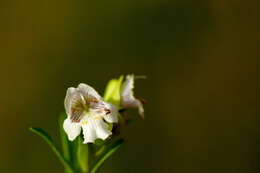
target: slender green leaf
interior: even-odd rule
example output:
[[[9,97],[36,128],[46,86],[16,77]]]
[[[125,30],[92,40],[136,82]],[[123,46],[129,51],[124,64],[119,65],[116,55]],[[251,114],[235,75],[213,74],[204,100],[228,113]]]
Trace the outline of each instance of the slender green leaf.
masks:
[[[90,171],[90,173],[96,173],[97,170],[101,167],[105,160],[106,160],[116,151],[125,143],[123,139],[119,139],[119,140],[114,143],[114,144],[110,146],[106,152],[100,157],[96,163],[92,168]]]
[[[67,116],[65,113],[62,113],[59,118],[59,122],[60,134],[62,149],[64,157],[64,158],[70,162],[72,162],[73,159],[72,154],[72,148],[71,143],[68,139],[67,135],[64,130],[63,125],[63,123]],[[65,168],[65,173],[73,173],[69,170],[71,169]]]
[[[29,128],[29,130],[43,138],[51,148],[59,159],[66,169],[69,169],[71,172],[75,173],[75,171],[74,171],[72,166],[70,165],[69,161],[64,158],[66,157],[64,157],[59,149],[48,134],[46,132],[39,128],[38,128],[33,127]]]

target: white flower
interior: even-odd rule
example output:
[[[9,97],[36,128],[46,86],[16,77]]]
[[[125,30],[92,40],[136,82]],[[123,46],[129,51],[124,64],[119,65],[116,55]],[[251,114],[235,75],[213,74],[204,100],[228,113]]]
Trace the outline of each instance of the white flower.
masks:
[[[117,116],[117,107],[109,103],[105,102],[101,96],[91,87],[85,84],[79,84],[77,88],[72,87],[68,88],[64,103],[66,112],[68,117],[64,122],[63,127],[68,136],[69,140],[74,140],[81,132],[81,127],[83,131],[84,139],[83,143],[94,143],[95,139],[99,138],[104,140],[113,133],[108,130],[108,124],[104,120],[110,123],[114,123],[118,121]]]
[[[143,104],[140,100],[135,98],[134,95],[133,91],[134,85],[134,75],[128,75],[127,74],[126,79],[123,83],[121,87],[121,105],[126,108],[138,108],[139,114],[140,114],[143,119],[144,117],[144,113]]]

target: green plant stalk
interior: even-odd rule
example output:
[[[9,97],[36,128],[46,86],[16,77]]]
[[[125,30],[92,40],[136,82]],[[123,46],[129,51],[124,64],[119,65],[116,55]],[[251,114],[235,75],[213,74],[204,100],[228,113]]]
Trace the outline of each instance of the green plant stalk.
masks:
[[[93,144],[87,144],[88,152],[87,158],[88,157],[87,161],[88,169],[87,171],[88,173],[91,167],[91,166],[93,160],[91,159],[94,159],[93,148]]]
[[[92,144],[83,144],[83,140],[81,136],[80,136],[78,140],[77,151],[77,162],[79,169],[80,167],[81,172],[86,173],[88,172],[90,167],[92,155]]]

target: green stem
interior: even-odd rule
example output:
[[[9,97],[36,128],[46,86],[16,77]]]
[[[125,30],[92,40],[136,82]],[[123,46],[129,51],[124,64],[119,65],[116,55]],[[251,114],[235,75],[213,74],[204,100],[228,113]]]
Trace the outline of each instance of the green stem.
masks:
[[[94,158],[93,151],[93,144],[87,144],[87,148],[88,146],[87,151],[88,149],[87,158],[87,171],[88,173],[90,169],[90,165],[92,164],[92,159]]]
[[[91,159],[93,158],[92,153],[93,144],[83,144],[83,137],[81,136],[79,137],[78,137],[77,154],[77,158],[76,163],[77,161],[76,165],[77,164],[76,166],[79,168],[82,173],[88,173],[90,168],[91,162],[92,161]]]

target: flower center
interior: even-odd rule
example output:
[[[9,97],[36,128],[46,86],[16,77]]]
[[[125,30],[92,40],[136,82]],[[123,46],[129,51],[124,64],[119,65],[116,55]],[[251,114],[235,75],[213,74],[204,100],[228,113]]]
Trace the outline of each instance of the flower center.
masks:
[[[99,106],[98,105],[99,102],[95,97],[91,98],[86,97],[81,95],[80,99],[79,99],[72,105],[71,110],[71,114],[72,114],[70,118],[71,118],[72,122],[79,122],[86,113],[87,113],[87,116],[90,117],[90,108],[94,109],[98,109]]]

